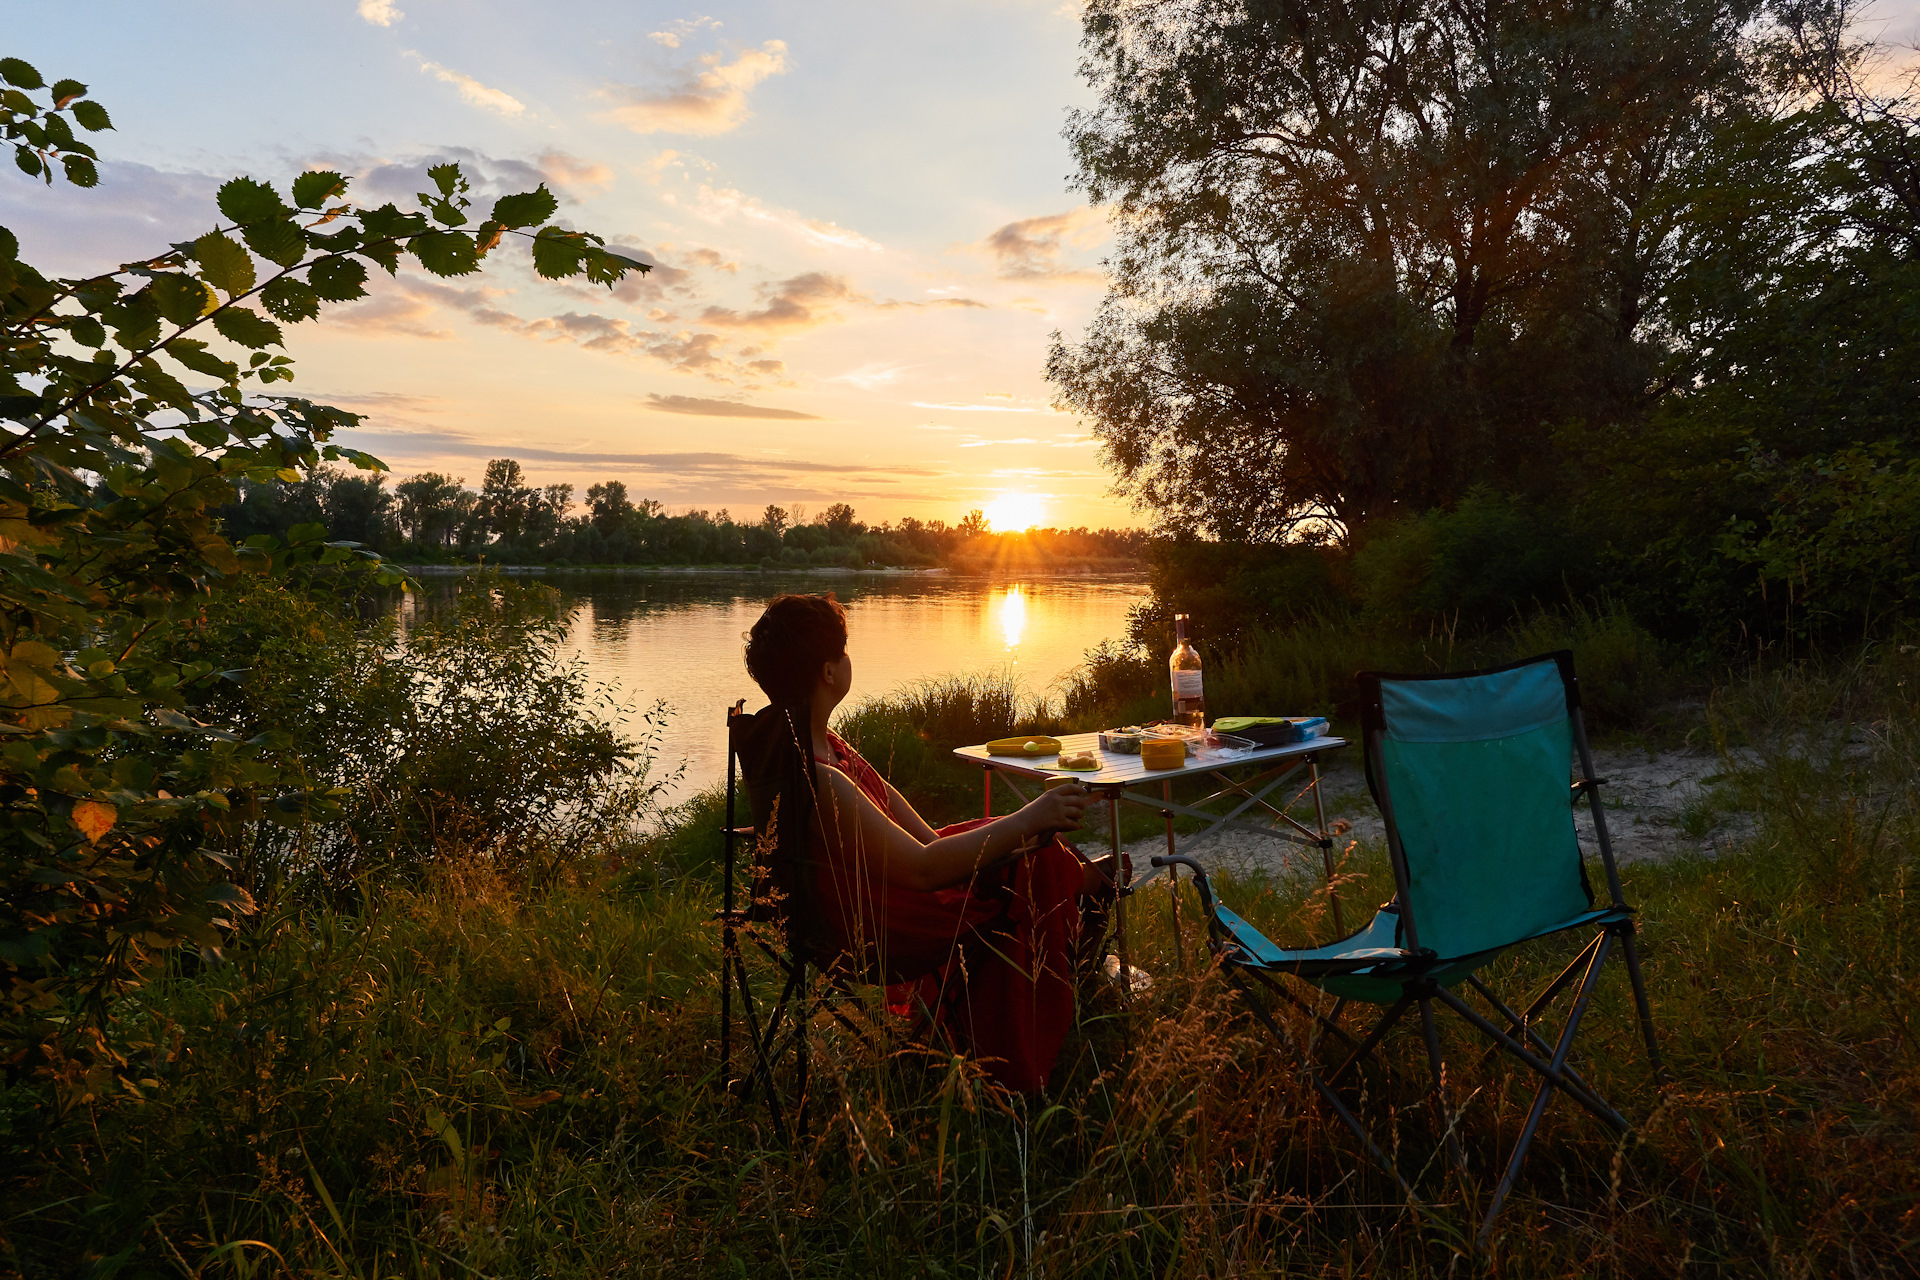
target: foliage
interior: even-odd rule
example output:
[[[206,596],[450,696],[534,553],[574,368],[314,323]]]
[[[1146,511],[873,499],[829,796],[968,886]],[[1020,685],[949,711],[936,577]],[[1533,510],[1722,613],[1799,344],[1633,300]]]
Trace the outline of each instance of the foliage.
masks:
[[[214,655],[221,664],[251,654],[251,665],[202,709],[238,732],[277,730],[274,759],[307,789],[333,795],[337,821],[252,830],[223,849],[254,896],[272,901],[284,887],[352,896],[359,881],[389,884],[448,858],[475,859],[510,882],[546,879],[571,862],[616,856],[635,836],[679,771],[652,772],[664,710],[652,708],[640,741],[627,740],[611,727],[620,711],[588,684],[580,661],[562,656],[576,606],[550,587],[481,574],[412,598],[397,624],[383,596],[361,608],[338,592],[303,592],[271,581],[240,584],[210,601],[204,626],[182,641],[189,656]]]
[[[250,573],[276,576],[375,563],[312,523],[234,543],[214,516],[244,482],[296,482],[326,459],[378,469],[377,461],[328,441],[356,416],[296,398],[253,394],[293,377],[282,328],[367,294],[368,263],[397,274],[404,259],[439,277],[470,274],[510,236],[527,241],[538,274],[611,284],[639,265],[605,250],[597,237],[548,225],[558,206],[546,189],[504,197],[476,224],[459,166],[441,164],[417,211],[352,204],[342,174],[309,170],[292,181],[289,199],[264,182],[238,177],[219,188],[220,225],[141,261],[83,279],[50,278],[20,258],[16,237],[0,227],[0,537],[0,982],[0,1051],[12,1073],[49,1068],[68,1082],[70,1104],[112,1088],[115,1053],[101,1032],[111,1002],[177,942],[216,952],[222,926],[248,906],[212,847],[263,821],[296,823],[331,812],[326,792],[304,789],[273,765],[274,730],[244,736],[200,711],[225,675],[206,660],[175,656],[214,592]],[[54,84],[49,108],[34,103],[40,74],[18,59],[1,60],[6,126],[22,168],[51,180],[55,150],[69,176],[87,186],[94,173],[65,120],[103,130],[108,117],[73,80]]]
[[[1658,308],[1685,210],[1672,196],[1722,101],[1745,93],[1734,37],[1754,7],[1743,0],[1674,3],[1316,7],[1288,0],[1100,0],[1084,9],[1083,71],[1100,103],[1069,121],[1080,185],[1095,203],[1113,203],[1119,243],[1108,297],[1082,343],[1056,342],[1048,370],[1069,406],[1088,416],[1124,486],[1168,525],[1238,541],[1278,540],[1301,530],[1353,530],[1373,519],[1450,504],[1480,483],[1539,494],[1564,480],[1545,441],[1553,423],[1584,422],[1597,429],[1636,414],[1661,348]]]
[[[1557,513],[1529,506],[1509,496],[1475,490],[1451,510],[1377,524],[1352,560],[1361,607],[1373,617],[1419,620],[1449,616],[1480,627],[1505,623],[1532,610],[1582,596],[1600,583],[1594,554]]]
[[[1717,857],[1628,866],[1656,1022],[1677,1086],[1659,1096],[1641,1064],[1624,975],[1609,965],[1573,1060],[1637,1125],[1624,1141],[1561,1101],[1553,1104],[1484,1264],[1462,1255],[1474,1221],[1442,1169],[1416,1025],[1390,1035],[1392,1135],[1408,1168],[1431,1156],[1424,1209],[1409,1214],[1303,1082],[1298,1055],[1238,1016],[1216,973],[1179,964],[1162,889],[1133,899],[1133,954],[1158,981],[1124,1013],[1096,998],[1047,1100],[1028,1106],[987,1088],[967,1062],[882,1037],[877,1055],[823,1014],[813,1021],[813,1131],[792,1150],[774,1145],[757,1105],[714,1088],[717,999],[712,887],[686,876],[621,896],[589,877],[516,892],[469,863],[346,915],[317,908],[273,917],[220,969],[181,968],[141,995],[153,1045],[137,1060],[138,1090],[104,1103],[37,1160],[8,1162],[0,1265],[29,1275],[69,1271],[465,1275],[1025,1275],[1447,1275],[1904,1274],[1919,1244],[1906,1172],[1915,1161],[1920,1068],[1910,1032],[1920,918],[1913,908],[1920,676],[1914,657],[1888,649],[1852,665],[1751,673],[1723,691],[1694,732],[1724,741],[1725,803],[1753,824]],[[1481,1068],[1449,1019],[1440,1030],[1469,1090],[1459,1131],[1478,1173],[1524,1121],[1532,1076]],[[1276,939],[1328,937],[1324,897],[1283,882],[1226,881],[1227,901]],[[1494,979],[1522,986],[1550,979],[1567,956],[1549,945],[1499,964]],[[1348,850],[1352,894],[1378,891],[1386,871],[1382,848]],[[1284,1007],[1277,1015],[1304,1045],[1306,1025]]]

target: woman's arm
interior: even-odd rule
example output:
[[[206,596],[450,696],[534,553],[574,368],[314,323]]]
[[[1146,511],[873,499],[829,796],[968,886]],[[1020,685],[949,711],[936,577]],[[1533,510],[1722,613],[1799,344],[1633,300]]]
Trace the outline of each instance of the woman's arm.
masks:
[[[926,891],[961,883],[978,871],[1013,859],[1032,835],[1077,827],[1086,802],[1086,790],[1076,785],[1055,788],[1012,814],[969,831],[922,841],[874,804],[843,772],[830,766],[818,765],[819,823],[828,845],[838,856],[863,859],[885,883],[906,889]]]
[[[938,838],[934,830],[890,782],[885,782],[889,801],[888,813],[895,823],[912,835],[924,845]]]

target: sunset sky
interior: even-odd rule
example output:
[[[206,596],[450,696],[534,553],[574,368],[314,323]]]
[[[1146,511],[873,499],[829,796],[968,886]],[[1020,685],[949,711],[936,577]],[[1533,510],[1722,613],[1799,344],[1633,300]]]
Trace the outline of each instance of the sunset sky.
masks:
[[[369,415],[353,438],[403,475],[433,468],[478,482],[488,457],[516,456],[535,482],[625,480],[635,496],[753,516],[766,504],[851,502],[864,519],[947,518],[1014,494],[1059,526],[1141,522],[1109,489],[1085,425],[1052,409],[1042,369],[1051,332],[1078,333],[1102,295],[1106,221],[1066,187],[1065,112],[1090,100],[1078,77],[1078,6],[1058,0],[660,4],[328,0],[314,2],[8,4],[6,52],[89,84],[118,127],[99,138],[104,179],[92,192],[0,181],[0,216],[37,266],[76,275],[142,256],[213,226],[216,186],[241,172],[285,185],[303,167],[332,167],[352,175],[361,201],[410,203],[431,162],[456,158],[477,181],[477,203],[545,181],[562,199],[562,218],[661,265],[613,291],[538,282],[521,252],[455,282],[404,271],[366,300],[289,331],[300,393]]]

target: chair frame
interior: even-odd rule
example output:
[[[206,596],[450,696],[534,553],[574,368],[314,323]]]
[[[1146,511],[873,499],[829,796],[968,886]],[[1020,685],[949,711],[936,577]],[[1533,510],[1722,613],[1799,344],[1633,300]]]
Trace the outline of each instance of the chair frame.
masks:
[[[727,1094],[749,1101],[757,1085],[763,1091],[776,1140],[787,1146],[790,1137],[776,1081],[775,1063],[790,1049],[795,1060],[795,1136],[805,1138],[808,1128],[809,1080],[808,1031],[815,1015],[823,1010],[864,1043],[871,1043],[868,1034],[847,1015],[845,1004],[865,1014],[866,1005],[847,983],[803,948],[775,949],[754,925],[785,922],[783,916],[763,916],[749,907],[736,906],[736,854],[740,840],[756,841],[760,834],[752,825],[736,826],[740,772],[732,732],[735,719],[745,714],[743,698],[727,709],[728,751],[723,856],[722,906],[713,917],[721,926],[719,1083]],[[764,1024],[757,1018],[753,985],[741,939],[745,933],[783,977],[780,993],[767,1010]],[[745,1037],[753,1052],[744,1076],[733,1076],[734,995],[737,991]],[[781,1043],[782,1022],[789,1023],[785,1044]]]
[[[1362,1038],[1338,1024],[1349,1000],[1341,998],[1325,1013],[1285,988],[1273,975],[1277,972],[1310,983],[1306,964],[1263,964],[1247,953],[1221,915],[1200,864],[1185,856],[1154,857],[1153,866],[1186,865],[1193,871],[1209,926],[1209,942],[1226,976],[1257,1019],[1284,1044],[1294,1040],[1263,997],[1282,999],[1308,1014],[1314,1025],[1350,1046],[1350,1054],[1329,1076],[1313,1063],[1313,1043],[1300,1056],[1316,1092],[1381,1167],[1394,1177],[1411,1203],[1419,1203],[1413,1189],[1337,1091],[1342,1078],[1365,1060],[1380,1065],[1375,1049],[1404,1014],[1417,1006],[1430,1070],[1430,1091],[1444,1128],[1450,1162],[1465,1183],[1465,1162],[1446,1092],[1446,1071],[1433,1013],[1437,1001],[1493,1042],[1480,1059],[1505,1051],[1540,1078],[1539,1087],[1475,1239],[1482,1249],[1514,1184],[1553,1092],[1560,1091],[1620,1133],[1632,1128],[1566,1060],[1602,969],[1617,947],[1625,961],[1633,991],[1638,1022],[1657,1083],[1666,1083],[1636,942],[1636,911],[1626,903],[1598,789],[1607,780],[1596,777],[1569,652],[1562,651],[1496,667],[1441,674],[1359,673],[1367,695],[1365,745],[1369,765],[1379,759],[1385,731],[1381,681],[1466,679],[1502,673],[1550,659],[1557,662],[1567,691],[1569,718],[1581,776],[1569,786],[1572,807],[1587,799],[1611,903],[1553,934],[1597,925],[1593,939],[1519,1012],[1504,1001],[1472,970],[1502,952],[1552,934],[1535,935],[1479,955],[1444,959],[1421,947],[1411,912],[1399,912],[1406,939],[1405,960],[1348,965],[1345,971],[1401,982],[1401,995]],[[1398,896],[1387,910],[1415,900],[1385,771],[1367,769],[1383,817]],[[1557,1042],[1551,1044],[1534,1029],[1533,1021],[1571,987],[1576,991]],[[1447,988],[1460,980],[1473,989],[1507,1026],[1501,1027]],[[1340,974],[1338,965],[1314,965],[1314,977]],[[1463,978],[1451,971],[1471,964]]]

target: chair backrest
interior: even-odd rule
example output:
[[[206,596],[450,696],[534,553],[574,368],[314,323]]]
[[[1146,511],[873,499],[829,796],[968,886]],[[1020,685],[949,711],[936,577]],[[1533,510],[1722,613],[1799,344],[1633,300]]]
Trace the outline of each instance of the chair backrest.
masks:
[[[757,908],[769,899],[768,888],[777,891],[776,915],[784,922],[790,947],[797,953],[817,954],[824,944],[814,903],[814,816],[816,809],[809,711],[804,707],[769,706],[754,714],[730,713],[728,721],[730,771],[736,759],[747,791],[755,831],[752,900]],[[750,909],[763,919],[766,911]]]
[[[1408,941],[1448,959],[1480,954],[1536,935],[1590,911],[1593,902],[1575,832],[1570,784],[1579,693],[1569,652],[1558,652],[1497,668],[1437,676],[1361,673],[1368,779],[1386,820]]]

